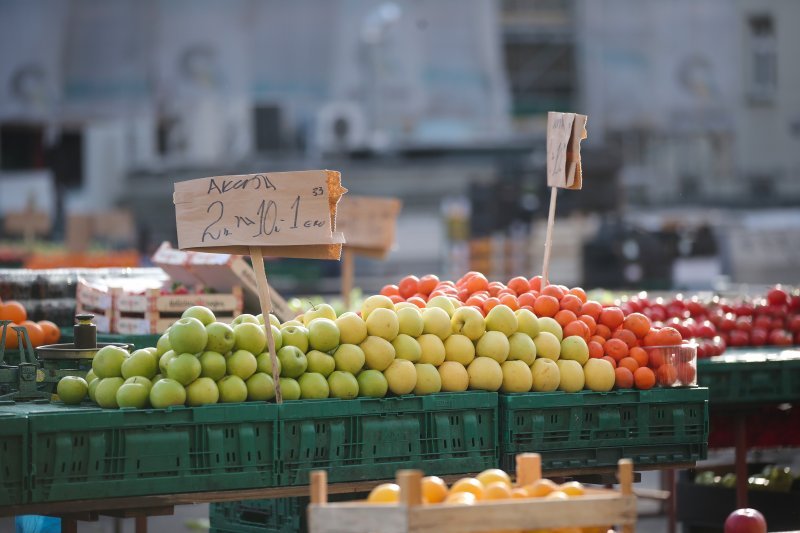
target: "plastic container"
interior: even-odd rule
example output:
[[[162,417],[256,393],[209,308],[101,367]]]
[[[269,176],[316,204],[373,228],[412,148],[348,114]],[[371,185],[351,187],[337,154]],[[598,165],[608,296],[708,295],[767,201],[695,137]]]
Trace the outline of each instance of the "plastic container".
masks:
[[[655,388],[647,391],[623,390],[605,393],[586,391],[575,393],[558,392],[500,395],[500,444],[501,467],[513,472],[515,455],[525,452],[536,452],[542,454],[543,469],[548,470],[613,467],[620,458],[631,458],[638,465],[676,464],[694,462],[706,457],[708,437],[708,390],[703,388]]]
[[[661,346],[643,347],[648,354],[648,366],[655,372],[657,385],[661,387],[676,387],[697,386],[697,346],[690,344],[672,346]]]
[[[4,413],[0,405],[0,506],[26,503],[26,493],[28,481],[28,460],[29,448],[28,423],[27,419],[12,413]]]
[[[37,408],[31,403],[27,415],[29,425],[32,503],[67,500],[268,487],[276,485],[276,447],[277,405],[261,402],[222,404],[191,408],[177,407],[161,410],[107,410],[96,408],[69,407],[52,404]]]
[[[361,398],[353,400],[312,400],[287,402],[280,406],[279,450],[282,469],[280,476],[281,486],[308,485],[310,471],[320,469],[327,470],[330,482],[391,479],[399,468],[420,468],[430,475],[476,472],[496,465],[497,456],[498,398],[497,393],[471,391],[465,392],[373,399]]]

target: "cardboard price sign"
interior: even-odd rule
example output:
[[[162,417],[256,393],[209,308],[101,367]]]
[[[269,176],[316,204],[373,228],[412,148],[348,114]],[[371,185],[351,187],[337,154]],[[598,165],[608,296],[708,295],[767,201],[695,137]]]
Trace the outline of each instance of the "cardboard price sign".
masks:
[[[337,225],[344,235],[346,240],[345,248],[356,253],[381,258],[385,257],[394,245],[397,217],[401,209],[402,204],[399,200],[392,198],[353,196],[348,195],[342,201],[338,208]]]
[[[179,249],[187,250],[240,254],[246,255],[252,247],[259,247],[264,255],[279,257],[339,259],[344,238],[336,229],[336,205],[346,190],[342,187],[340,174],[334,171],[316,170],[306,171],[210,177],[175,183],[173,199],[176,210]]]
[[[548,186],[576,190],[582,189],[582,174],[580,154],[580,142],[587,137],[586,125],[588,117],[584,114],[549,112],[547,127],[547,178]]]

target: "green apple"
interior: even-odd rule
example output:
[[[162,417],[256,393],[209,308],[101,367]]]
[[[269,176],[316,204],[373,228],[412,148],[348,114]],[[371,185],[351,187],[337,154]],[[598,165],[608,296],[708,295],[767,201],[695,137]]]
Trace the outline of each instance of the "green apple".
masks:
[[[341,344],[334,353],[334,357],[337,370],[349,372],[355,375],[361,370],[364,365],[366,360],[364,352],[359,346],[348,344]]]
[[[311,349],[326,352],[334,350],[340,344],[340,332],[338,327],[333,320],[326,318],[314,318],[308,325],[308,341]]]
[[[235,336],[233,328],[227,324],[220,322],[214,322],[206,326],[207,338],[207,342],[205,350],[223,354],[233,350],[235,343]]]
[[[152,384],[156,384],[155,383],[160,380],[165,379],[165,377],[163,374],[159,373],[150,380]]]
[[[417,362],[421,357],[421,348],[416,339],[406,334],[401,333],[391,342],[395,350],[395,357],[408,360],[412,362]]]
[[[172,359],[167,366],[167,377],[180,383],[185,386],[191,383],[200,376],[202,369],[200,361],[193,354],[187,353],[183,353]]]
[[[428,301],[425,308],[431,308],[436,307],[440,308],[445,311],[448,315],[448,317],[452,317],[457,309],[451,300],[451,299],[446,296],[435,296]]]
[[[88,395],[92,402],[98,403],[95,395],[96,389],[102,379],[96,377],[89,383],[88,390]]]
[[[88,393],[89,384],[83,378],[76,376],[65,376],[58,381],[56,392],[62,402],[69,405],[76,405],[81,403]]]
[[[280,361],[281,373],[284,377],[297,378],[305,372],[308,364],[306,355],[296,346],[289,345],[283,347],[278,351],[277,356]]]
[[[247,379],[255,373],[257,369],[257,362],[256,358],[251,352],[244,350],[236,350],[231,356],[227,358],[226,370],[228,375],[235,375],[239,377],[243,380]]]
[[[240,324],[246,323],[250,323],[258,325],[261,324],[257,317],[251,314],[244,313],[238,316],[231,321],[231,326],[234,327]]]
[[[508,338],[503,332],[494,330],[489,330],[480,338],[476,344],[475,352],[477,357],[489,357],[500,363],[504,362],[508,357],[510,350],[510,343]]]
[[[181,318],[172,325],[169,331],[169,339],[172,350],[180,354],[185,353],[196,354],[204,351],[208,339],[208,335],[204,324],[196,318],[189,317],[185,318]]]
[[[366,321],[372,311],[378,308],[385,308],[394,311],[395,309],[393,302],[389,297],[382,295],[373,295],[364,300],[361,309],[361,317]]]
[[[140,383],[125,383],[116,391],[116,402],[120,408],[135,408],[140,409],[147,406],[149,399],[149,389],[144,385]]]
[[[94,371],[90,369],[87,373],[84,379],[89,384],[97,377],[94,373]]]
[[[156,345],[157,353],[159,357],[168,351],[172,349],[170,343],[168,334],[163,334],[158,340]]]
[[[328,378],[335,369],[335,361],[334,357],[326,353],[317,350],[313,350],[305,354],[308,362],[307,371],[311,372],[319,373]]]
[[[500,304],[492,308],[485,317],[485,322],[487,331],[499,331],[508,337],[517,331],[518,327],[518,320],[513,310],[504,304]]]
[[[537,358],[531,367],[532,376],[533,378],[531,390],[538,392],[549,392],[557,390],[560,382],[560,371],[558,365],[554,360],[547,358]]]
[[[275,315],[271,313],[269,315],[269,323],[277,328],[280,328],[281,326],[280,320],[278,319],[276,315]],[[258,321],[260,325],[265,325],[263,314],[260,314],[256,316]]]
[[[555,336],[560,343],[563,338],[563,332],[562,328],[558,322],[554,319],[550,317],[542,317],[537,320],[539,327],[540,332],[548,332]]]
[[[120,377],[110,377],[108,378],[101,378],[95,390],[95,400],[98,405],[103,408],[118,408],[119,406],[116,399],[117,390],[124,384],[124,380]]]
[[[283,401],[294,400],[299,400],[301,396],[301,390],[299,384],[296,379],[280,377],[279,382]]]
[[[527,309],[520,309],[515,312],[518,324],[517,332],[526,334],[532,339],[536,337],[540,331],[538,319],[534,313]]]
[[[416,375],[417,375],[415,387],[413,392],[417,395],[424,395],[441,392],[442,384],[441,377],[435,366],[431,364],[421,363],[415,365]]]
[[[548,331],[541,331],[534,340],[534,343],[536,347],[537,358],[547,358],[555,361],[559,359],[561,348],[561,344],[558,338]]]
[[[131,384],[129,383],[144,385],[147,389],[149,395],[149,392],[152,387],[153,383],[150,379],[140,376],[136,376],[125,379],[124,384]]]
[[[335,322],[337,316],[333,307],[325,303],[314,306],[302,315],[304,325],[308,327],[313,320],[317,318],[325,318]]]
[[[263,372],[257,372],[247,379],[246,384],[248,393],[247,396],[247,400],[252,401],[268,401],[273,399],[276,395],[274,381],[272,376]]]
[[[280,329],[283,343],[283,347],[290,346],[294,346],[300,349],[304,353],[309,350],[309,340],[308,336],[309,332],[308,329],[303,326],[285,326]]]
[[[124,360],[121,366],[121,377],[126,379],[135,376],[141,376],[151,378],[158,372],[158,363],[156,358],[149,350],[137,350]]]
[[[396,311],[382,308],[379,308],[372,311],[366,321],[367,330],[369,336],[374,336],[382,338],[390,342],[399,334],[399,322]]]
[[[577,361],[580,365],[585,365],[589,358],[589,350],[586,342],[581,336],[571,336],[564,338],[561,342],[560,355],[560,359],[573,360]]]
[[[462,334],[454,333],[444,341],[445,355],[445,360],[457,362],[465,366],[472,362],[475,356],[475,346],[471,340],[466,336]]]
[[[257,372],[262,372],[267,374],[272,375],[272,360],[268,351],[257,355]],[[276,358],[278,370],[279,376],[281,372],[281,362],[276,353]]]
[[[486,330],[486,326],[483,315],[476,308],[469,306],[465,306],[456,309],[451,319],[451,328],[453,333],[464,335],[471,341],[475,341],[479,340]]]
[[[208,377],[215,381],[219,380],[225,375],[227,367],[227,362],[225,357],[220,353],[213,351],[205,351],[200,355],[198,359],[201,365],[201,377]]]
[[[516,360],[523,361],[528,366],[532,365],[536,357],[537,352],[535,343],[532,338],[525,333],[520,332],[516,332],[509,337],[509,349],[508,360],[512,361]]]
[[[176,405],[183,405],[186,400],[186,390],[180,383],[172,379],[164,378],[154,383],[150,391],[149,399],[153,408],[160,409]]]
[[[219,392],[219,402],[224,403],[237,403],[246,401],[248,393],[248,389],[243,379],[235,375],[228,375],[219,380],[216,384]]]
[[[396,359],[384,372],[384,376],[387,381],[389,390],[396,395],[410,394],[415,389],[417,379],[415,364],[405,359]]]
[[[158,367],[159,365],[159,370],[161,374],[166,374],[167,367],[169,363],[172,359],[178,355],[173,350],[169,350],[162,355],[159,360]]]
[[[301,395],[301,399],[322,399],[330,397],[330,389],[327,381],[325,377],[318,373],[308,373],[308,372],[301,375],[298,379],[298,384],[300,385]]]
[[[438,307],[433,307],[422,310],[423,325],[423,334],[434,334],[444,341],[452,332],[452,328],[449,316],[446,311]]]
[[[395,360],[395,350],[393,345],[386,339],[376,336],[369,335],[359,346],[365,354],[365,368],[383,371]],[[376,309],[371,315],[371,317],[378,313]]]
[[[364,370],[357,375],[357,382],[359,389],[359,396],[380,398],[385,397],[388,390],[388,383],[383,373],[376,370]]]
[[[582,366],[577,361],[571,360],[558,360],[556,362],[559,368],[560,375],[559,390],[566,392],[577,392],[583,389],[585,384],[585,378]],[[606,360],[606,363],[610,365]]]
[[[121,368],[123,363],[129,356],[128,352],[123,348],[116,346],[106,346],[97,351],[92,361],[92,370],[98,378],[122,377]]]
[[[503,373],[500,364],[493,358],[479,356],[474,359],[467,368],[469,379],[469,388],[475,390],[497,391],[501,387],[503,379]]]
[[[185,310],[182,315],[182,318],[192,317],[198,319],[205,327],[216,321],[216,317],[212,311],[206,307],[202,306],[192,306]]]
[[[396,313],[398,320],[398,334],[404,334],[414,338],[419,337],[423,332],[424,324],[421,312],[418,307],[412,304],[409,304],[410,307],[399,308]]]
[[[530,391],[533,383],[532,372],[529,366],[523,360],[509,360],[501,364],[501,368],[503,375],[503,379],[501,387],[501,391],[505,393],[521,393]]]
[[[440,365],[445,359],[446,355],[445,346],[441,338],[434,334],[426,333],[417,338],[417,341],[420,346],[421,351],[421,355],[418,361],[419,363],[428,364],[432,364],[436,366]]]
[[[440,375],[442,386],[442,391],[449,392],[455,392],[466,391],[469,385],[469,375],[466,368],[461,363],[453,361],[446,361],[437,368]]]
[[[394,304],[395,311],[399,312],[401,309],[408,308],[414,308],[418,310],[419,310],[419,307],[412,303],[406,301],[402,301]]]
[[[291,327],[289,326],[300,327],[304,327],[304,325],[302,321],[297,319],[293,319],[288,321],[287,321],[280,325],[279,328],[282,329],[285,327]]]
[[[351,373],[339,371],[335,371],[327,377],[331,397],[342,399],[352,399],[358,396],[359,392],[359,384],[355,376]]]
[[[219,400],[220,393],[216,383],[211,377],[201,377],[196,380],[186,387],[186,404],[190,406],[197,406],[211,404],[216,404]]]
[[[585,378],[585,387],[596,392],[605,392],[610,391],[614,387],[616,375],[614,368],[610,362],[604,359],[592,358],[587,361],[583,367],[583,371]]]
[[[158,354],[158,349],[155,347],[146,347],[142,349],[145,350],[151,353],[157,362],[161,354]]]
[[[245,323],[236,325],[233,329],[235,341],[234,344],[234,350],[245,350],[251,353],[259,353],[263,352],[267,344],[266,333],[265,327],[259,324]]]
[[[338,317],[335,322],[340,331],[340,343],[345,344],[352,344],[356,345],[361,343],[367,336],[367,329],[365,321],[355,313],[351,312],[346,312]]]

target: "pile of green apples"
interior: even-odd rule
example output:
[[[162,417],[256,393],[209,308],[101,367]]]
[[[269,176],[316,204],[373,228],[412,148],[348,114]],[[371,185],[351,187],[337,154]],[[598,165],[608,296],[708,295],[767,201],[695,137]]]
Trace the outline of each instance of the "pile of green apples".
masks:
[[[384,295],[374,295],[364,300],[360,312],[345,312],[337,316],[330,304],[318,304],[295,319],[282,323],[272,314],[268,320],[275,344],[283,400],[370,397],[472,390],[502,391],[508,393],[563,390],[570,393],[585,389],[605,391],[613,389],[615,375],[611,365],[592,365],[586,340],[578,336],[564,337],[558,321],[548,317],[538,318],[529,310],[497,305],[485,317],[477,310],[440,295],[431,299],[423,309],[409,302],[394,303]],[[130,352],[112,345],[99,350],[85,379],[68,376],[59,382],[57,393],[64,403],[80,403],[86,395],[103,408],[187,405],[194,406],[223,402],[270,401],[276,396],[263,316],[240,315],[229,325],[216,320],[212,311],[197,305],[186,310],[153,347]]]

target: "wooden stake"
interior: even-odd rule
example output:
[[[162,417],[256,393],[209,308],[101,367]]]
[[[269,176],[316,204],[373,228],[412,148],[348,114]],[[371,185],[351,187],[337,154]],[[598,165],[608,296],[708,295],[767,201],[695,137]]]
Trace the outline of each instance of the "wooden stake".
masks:
[[[540,454],[534,453],[524,453],[516,456],[516,470],[517,486],[522,487],[533,483],[541,479],[541,458]]]
[[[399,470],[396,475],[397,483],[400,488],[400,503],[404,504],[410,507],[422,504],[422,471],[418,470]]]
[[[265,270],[261,247],[250,247],[250,254],[252,259],[254,272],[256,278],[260,305],[265,324],[265,328],[270,358],[272,366],[272,374],[274,383],[276,403],[281,405],[282,401],[282,396],[279,379],[279,369],[275,347],[275,343],[269,318],[271,307],[270,293]]]
[[[351,303],[351,293],[353,288],[354,276],[354,256],[352,250],[343,247],[342,252],[341,282],[342,286],[342,299],[344,304],[345,310],[349,311]]]
[[[629,459],[620,459],[618,462],[618,475],[621,493],[625,496],[633,496],[633,462]],[[623,533],[633,533],[635,529],[632,524],[625,524],[622,528]]]
[[[310,501],[314,504],[327,504],[327,471],[322,470],[311,471],[311,488]]]
[[[542,288],[549,285],[549,267],[552,243],[552,232],[554,224],[554,220],[556,207],[557,187],[551,187],[551,193],[545,241],[544,255],[542,271]]]

